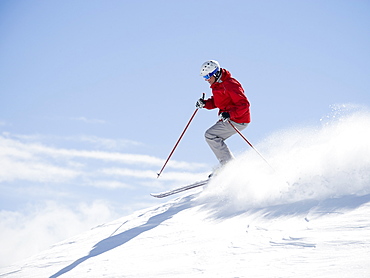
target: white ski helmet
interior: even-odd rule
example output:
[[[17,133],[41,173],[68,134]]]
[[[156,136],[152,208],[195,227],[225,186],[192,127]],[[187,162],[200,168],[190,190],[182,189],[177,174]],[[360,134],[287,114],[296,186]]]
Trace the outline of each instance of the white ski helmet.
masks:
[[[201,67],[200,74],[202,76],[206,79],[208,79],[211,77],[220,70],[220,66],[218,62],[214,60],[211,60],[204,62]]]

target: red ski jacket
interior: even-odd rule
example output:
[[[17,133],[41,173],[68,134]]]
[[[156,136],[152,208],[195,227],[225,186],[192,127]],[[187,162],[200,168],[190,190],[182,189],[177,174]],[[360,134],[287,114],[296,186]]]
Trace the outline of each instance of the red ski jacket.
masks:
[[[230,72],[225,69],[221,69],[222,73],[221,78],[210,86],[213,96],[206,100],[205,101],[205,109],[212,109],[219,108],[219,115],[223,112],[228,112],[230,115],[230,120],[231,120],[237,123],[250,123],[250,104],[245,94],[241,84],[235,79],[231,77]]]

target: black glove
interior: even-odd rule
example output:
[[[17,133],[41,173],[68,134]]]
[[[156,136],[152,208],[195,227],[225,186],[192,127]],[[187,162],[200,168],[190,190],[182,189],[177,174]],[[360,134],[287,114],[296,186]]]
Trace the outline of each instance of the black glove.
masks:
[[[200,98],[196,103],[196,108],[199,108],[200,109],[204,107],[205,105],[205,100],[202,98]]]
[[[222,112],[219,116],[221,120],[225,122],[230,119],[230,114],[227,112]]]

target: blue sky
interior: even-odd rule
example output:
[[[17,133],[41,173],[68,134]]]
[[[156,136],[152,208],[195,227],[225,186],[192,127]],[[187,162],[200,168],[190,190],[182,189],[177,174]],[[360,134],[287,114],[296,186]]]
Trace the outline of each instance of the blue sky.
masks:
[[[370,1],[192,1],[18,1],[3,0],[0,4],[0,148],[0,207],[2,223],[1,236],[6,240],[8,235],[40,234],[41,229],[45,236],[21,254],[29,254],[67,236],[126,213],[160,202],[151,198],[148,193],[162,190],[206,176],[216,164],[216,160],[203,138],[204,131],[217,120],[217,111],[199,111],[161,178],[157,180],[156,175],[195,109],[195,103],[204,91],[210,97],[208,85],[199,75],[200,66],[206,60],[215,58],[241,82],[251,103],[252,124],[243,132],[252,143],[257,145],[273,132],[297,126],[317,125],[340,104],[360,104],[368,107],[370,103]],[[249,147],[236,135],[227,142],[236,155],[243,153]],[[60,211],[68,211],[53,227],[61,232],[50,234],[46,227]],[[61,228],[63,224],[74,220],[78,223],[73,229]],[[9,248],[14,248],[19,242],[15,240]],[[23,228],[16,225],[20,222],[26,223]]]

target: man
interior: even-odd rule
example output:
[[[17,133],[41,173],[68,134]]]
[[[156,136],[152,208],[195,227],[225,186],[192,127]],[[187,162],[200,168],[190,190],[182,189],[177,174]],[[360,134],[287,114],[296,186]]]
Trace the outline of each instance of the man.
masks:
[[[218,107],[220,120],[205,132],[205,138],[207,142],[219,161],[221,167],[233,158],[233,155],[227,146],[224,141],[237,132],[230,123],[230,122],[240,131],[246,128],[250,121],[250,104],[245,94],[241,84],[237,80],[231,76],[230,72],[225,69],[221,68],[218,62],[214,60],[208,60],[201,67],[200,75],[209,83],[212,90],[212,96],[208,99],[199,99],[196,104],[197,109],[198,108],[214,109]]]

